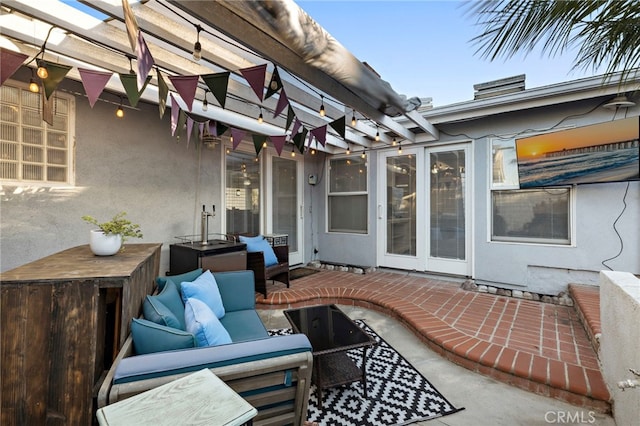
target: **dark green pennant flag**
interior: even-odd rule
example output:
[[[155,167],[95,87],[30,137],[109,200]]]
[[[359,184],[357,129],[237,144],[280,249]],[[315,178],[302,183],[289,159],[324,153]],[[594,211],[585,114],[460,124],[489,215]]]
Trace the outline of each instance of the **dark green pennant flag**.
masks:
[[[216,125],[217,132],[216,136],[222,136],[229,128],[230,127],[219,122],[217,122]]]
[[[265,96],[264,99],[267,99],[278,91],[283,87],[278,71],[277,67],[274,67],[274,71],[272,74],[270,82],[267,87],[267,91]]]
[[[45,95],[48,100],[51,95],[55,90],[59,84],[64,78],[71,69],[73,67],[64,65],[51,63],[43,60],[39,60],[38,65],[46,68],[48,72],[48,77],[42,80],[43,85],[45,90]]]
[[[346,126],[345,116],[342,117],[337,119],[329,123],[332,128],[337,131],[340,136],[344,139],[345,137],[345,124]]]
[[[260,151],[265,143],[267,138],[266,135],[254,134],[252,136],[254,145],[256,152],[256,156],[259,155]]]
[[[301,154],[304,154],[305,147],[304,144],[308,131],[305,127],[302,127],[302,130],[292,137],[294,144],[298,149]]]
[[[287,115],[286,124],[285,129],[289,129],[290,126],[292,122],[295,117],[295,114],[293,108],[289,104]]]
[[[134,73],[120,73],[119,76],[128,98],[129,102],[132,107],[136,107],[139,100],[146,87],[151,80],[151,76],[148,75],[142,88],[138,91],[137,79],[137,75]]]
[[[201,76],[203,80],[207,85],[209,89],[218,101],[221,107],[225,109],[225,105],[228,87],[228,83],[230,72],[219,72],[221,73],[206,74]]]
[[[168,86],[158,68],[156,68],[157,75],[158,79],[158,83],[159,101],[158,100],[160,118],[162,119],[165,113],[166,109],[166,101],[168,96],[169,90]]]

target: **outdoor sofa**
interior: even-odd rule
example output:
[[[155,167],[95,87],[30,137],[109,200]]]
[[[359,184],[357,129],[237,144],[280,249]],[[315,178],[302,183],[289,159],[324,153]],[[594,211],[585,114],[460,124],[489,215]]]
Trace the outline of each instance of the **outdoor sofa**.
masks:
[[[303,424],[306,419],[312,368],[312,347],[305,335],[299,334],[270,337],[255,309],[255,293],[253,271],[212,272],[197,270],[176,276],[157,278],[158,292],[152,296],[147,296],[143,305],[144,318],[132,319],[132,331],[117,356],[98,393],[98,408],[154,388],[207,367],[257,409],[259,413],[253,421],[254,425]],[[195,333],[153,322],[167,322],[174,325],[183,311],[195,313],[190,298],[185,309],[182,295],[195,287],[189,286],[203,280],[207,272],[214,276],[225,312],[219,322],[227,331],[232,343],[194,347],[203,336],[199,331]]]

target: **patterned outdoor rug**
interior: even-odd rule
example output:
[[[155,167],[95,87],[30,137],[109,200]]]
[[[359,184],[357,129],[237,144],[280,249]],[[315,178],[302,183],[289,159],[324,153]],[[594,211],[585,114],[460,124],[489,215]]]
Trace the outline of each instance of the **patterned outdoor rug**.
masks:
[[[379,343],[368,351],[366,365],[368,399],[364,398],[361,382],[355,382],[350,385],[324,390],[322,410],[318,407],[315,385],[311,385],[311,394],[309,402],[308,419],[322,426],[337,425],[345,426],[404,425],[448,415],[464,409],[455,407],[421,374],[401,355],[375,332],[362,320],[354,321]],[[347,352],[359,368],[363,359],[361,350]],[[269,330],[272,335],[291,334],[291,329]]]

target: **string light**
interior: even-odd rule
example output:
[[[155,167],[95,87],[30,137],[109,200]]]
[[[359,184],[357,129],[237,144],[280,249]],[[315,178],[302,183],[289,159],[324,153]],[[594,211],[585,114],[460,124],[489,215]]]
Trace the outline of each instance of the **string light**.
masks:
[[[325,108],[323,100],[324,98],[322,94],[321,96],[321,104],[319,112],[320,116],[323,117],[326,115]]]
[[[401,144],[398,144],[398,154],[402,154],[402,149]]]
[[[31,70],[32,74],[29,85],[29,90],[33,93],[39,93],[40,90],[39,87],[38,83],[35,81],[34,76],[34,71],[33,69]]]
[[[350,144],[348,142],[348,146],[347,148],[346,153],[348,156],[351,152],[350,148]]]
[[[44,60],[39,60],[38,63],[37,75],[42,79],[46,79],[49,76],[47,68],[46,68]],[[44,46],[43,48],[42,54],[44,57]]]
[[[380,135],[378,127],[376,125],[376,130],[375,141],[378,142],[380,141]]]
[[[295,157],[296,155],[295,150],[295,146],[296,145],[292,144],[291,157]]]
[[[363,159],[367,158],[366,157],[366,152],[364,148],[361,155],[362,160]]]
[[[193,59],[198,62],[201,58],[202,47],[200,42],[199,39],[199,35],[202,30],[202,27],[198,24],[197,26],[196,24],[197,35],[197,39],[194,45],[193,54]]]
[[[397,141],[395,137],[394,137],[392,141],[392,146],[396,146],[397,145]]]
[[[208,89],[205,89],[204,98],[202,105],[202,109],[203,111],[207,111],[208,109],[208,102],[207,97]]]
[[[258,123],[262,124],[264,121],[264,120],[262,112],[262,108],[260,108],[260,113],[257,120],[258,122]]]
[[[122,96],[120,99],[120,103],[117,109],[116,110],[116,117],[121,118],[125,117],[124,116],[124,111],[122,107]]]
[[[357,121],[355,115],[355,110],[353,110],[352,115],[351,123],[352,127],[355,127],[357,123]]]

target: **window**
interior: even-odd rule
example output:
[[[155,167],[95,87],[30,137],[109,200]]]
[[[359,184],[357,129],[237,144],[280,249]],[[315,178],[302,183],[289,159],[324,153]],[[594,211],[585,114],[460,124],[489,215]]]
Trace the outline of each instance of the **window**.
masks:
[[[367,160],[358,156],[337,158],[329,160],[328,223],[328,232],[368,233],[368,219],[367,168]]]
[[[48,100],[53,110],[53,124],[49,124],[42,119],[42,94],[30,92],[24,85],[5,83],[0,89],[0,180],[21,183],[73,184],[72,161],[73,150],[69,147],[74,136],[73,131],[74,100],[72,96],[63,94],[55,94]]]
[[[570,187],[557,188],[534,189],[524,190],[504,190],[492,191],[492,241],[510,241],[567,245],[571,243],[570,226]]]
[[[231,151],[226,156],[226,186],[225,190],[226,220],[226,233],[246,233],[255,235],[260,233],[260,163],[255,160],[255,154],[250,154],[239,151]]]

